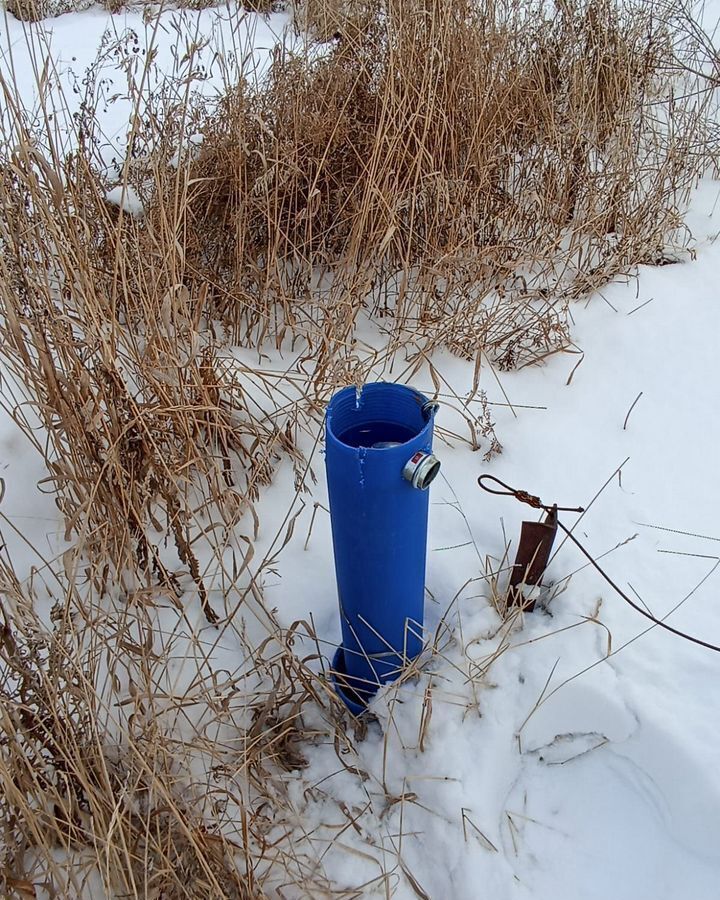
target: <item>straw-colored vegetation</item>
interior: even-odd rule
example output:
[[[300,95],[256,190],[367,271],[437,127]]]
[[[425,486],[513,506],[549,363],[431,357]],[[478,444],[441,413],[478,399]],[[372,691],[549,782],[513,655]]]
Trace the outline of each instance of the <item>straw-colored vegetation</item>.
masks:
[[[72,11],[83,11],[94,5],[92,0],[5,0],[5,9],[18,20],[31,23],[59,16]],[[157,4],[147,3],[143,0],[102,0],[99,4],[111,13],[118,13],[124,9],[151,8]],[[284,7],[282,0],[246,0],[243,4],[245,9],[263,13],[271,13]],[[181,0],[181,2],[173,3],[172,8],[202,9],[217,5],[216,0]]]
[[[427,366],[439,346],[477,362],[510,367],[532,363],[569,345],[568,304],[640,263],[667,264],[687,245],[681,213],[696,179],[714,159],[711,129],[712,85],[702,77],[710,47],[672,8],[594,0],[559,3],[553,17],[540,4],[447,0],[306,0],[295,20],[330,43],[305,55],[278,52],[267,81],[233,83],[217,105],[197,106],[185,90],[138,97],[127,158],[119,162],[121,187],[138,193],[145,208],[141,216],[107,201],[107,171],[100,166],[91,105],[85,107],[72,148],[58,144],[47,108],[39,118],[23,111],[12,82],[0,84],[5,106],[0,164],[0,348],[3,404],[47,466],[45,489],[55,495],[66,526],[66,550],[29,573],[19,573],[5,548],[1,557],[0,816],[4,828],[0,880],[3,896],[208,898],[265,896],[285,880],[306,896],[325,896],[322,867],[298,853],[283,817],[283,771],[303,766],[304,707],[319,709],[340,753],[351,743],[323,681],[293,654],[293,638],[263,605],[261,583],[291,536],[328,395],[339,384],[362,381],[369,370],[395,359],[399,378]],[[258,496],[282,459],[294,467],[296,498],[268,552],[255,556]],[[282,349],[294,361],[284,374],[232,361],[230,347]],[[499,448],[488,417],[469,424],[467,441],[488,451]],[[383,335],[381,350],[357,341],[361,327]],[[215,659],[224,647],[234,655],[231,668]]]
[[[345,23],[327,56],[313,65],[288,55],[276,62],[269,85],[259,91],[240,84],[206,123],[203,151],[185,172],[190,189],[182,205],[187,262],[240,341],[281,340],[289,331],[307,338],[323,372],[351,342],[356,322],[366,314],[389,316],[392,347],[427,352],[441,343],[473,359],[480,348],[508,368],[563,346],[565,304],[640,262],[661,262],[668,239],[681,224],[679,212],[704,161],[703,102],[680,101],[666,122],[668,78],[677,70],[671,31],[642,6],[622,14],[610,3],[561,4],[552,18],[531,3],[522,7],[457,0],[452,3],[363,3],[359,18]],[[308,322],[307,291],[313,292],[313,315]],[[320,273],[325,291],[312,291]]]

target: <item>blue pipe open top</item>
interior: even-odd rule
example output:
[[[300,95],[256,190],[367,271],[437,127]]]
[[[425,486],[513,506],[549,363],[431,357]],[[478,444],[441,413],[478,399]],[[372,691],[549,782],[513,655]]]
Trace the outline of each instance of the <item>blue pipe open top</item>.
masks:
[[[435,405],[412,388],[394,384],[372,383],[359,390],[351,386],[334,394],[326,414],[326,465],[343,643],[334,660],[335,684],[349,708],[359,713],[380,685],[397,678],[404,666],[421,652],[422,640],[428,509],[427,487],[440,466],[431,454]]]

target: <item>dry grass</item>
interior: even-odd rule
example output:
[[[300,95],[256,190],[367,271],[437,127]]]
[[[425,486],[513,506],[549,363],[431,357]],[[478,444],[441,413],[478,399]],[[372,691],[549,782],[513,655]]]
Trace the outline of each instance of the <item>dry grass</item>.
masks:
[[[359,4],[363,16],[345,29],[325,56],[314,62],[288,54],[277,58],[268,86],[258,91],[244,84],[228,95],[206,127],[201,157],[187,167],[182,223],[190,277],[210,286],[210,301],[241,341],[253,344],[268,337],[280,343],[288,333],[305,337],[322,373],[352,341],[357,321],[365,315],[388,316],[393,348],[412,346],[424,354],[441,343],[472,359],[480,348],[510,368],[566,344],[564,309],[569,298],[581,296],[638,263],[661,261],[669,238],[681,225],[680,212],[703,164],[705,94],[665,103],[673,79],[681,74],[672,33],[651,8],[596,2],[562,5],[554,18],[532,5],[520,9],[506,4],[391,2],[381,5]]]
[[[539,7],[421,0],[329,4],[308,2],[302,14],[319,35],[338,34],[332,46],[300,55],[278,50],[267,82],[231,84],[218,105],[193,104],[188,78],[148,96],[141,90],[150,61],[127,71],[136,106],[119,185],[141,195],[145,213],[137,216],[110,202],[92,101],[85,104],[71,148],[57,141],[56,117],[42,83],[39,117],[22,109],[13,83],[0,83],[5,104],[0,172],[0,346],[3,406],[47,464],[46,489],[55,495],[66,526],[66,550],[31,573],[19,573],[5,551],[0,559],[2,596],[0,702],[0,814],[5,828],[0,876],[7,896],[263,897],[288,885],[305,897],[330,894],[320,861],[295,850],[285,812],[286,772],[304,765],[305,709],[323,717],[322,736],[332,735],[327,687],[317,674],[319,650],[300,661],[293,650],[295,631],[284,631],[263,602],[261,583],[290,539],[308,479],[325,400],[333,388],[395,361],[399,378],[425,367],[440,394],[447,389],[428,358],[441,346],[476,361],[475,393],[484,359],[509,367],[536,361],[568,344],[567,304],[641,262],[665,261],[689,190],[712,157],[707,116],[712,97],[697,71],[710,49],[668,14],[596,0],[562,5],[551,19]],[[257,498],[282,458],[293,467],[295,495],[277,534],[258,555]],[[468,421],[471,446],[499,452],[486,402],[479,421]],[[291,356],[286,372],[266,370],[261,353],[270,346]],[[239,364],[229,350],[235,344],[258,352],[259,365]],[[340,760],[352,740],[340,730],[334,737]],[[372,328],[382,349],[362,342]],[[55,601],[50,617],[41,615],[48,595]]]
[[[149,233],[145,224],[106,200],[106,186],[97,174],[92,106],[86,107],[75,151],[53,141],[57,111],[46,95],[40,124],[22,110],[12,84],[3,83],[7,103],[0,177],[0,295],[3,372],[2,405],[47,464],[46,489],[55,495],[66,526],[66,547],[56,559],[38,559],[38,571],[18,575],[6,554],[0,564],[3,615],[1,675],[0,816],[5,828],[0,873],[3,896],[98,896],[178,898],[262,897],[269,871],[292,872],[283,879],[300,878],[289,843],[267,839],[284,821],[282,773],[305,763],[294,746],[303,729],[300,712],[313,687],[271,613],[264,609],[259,585],[275,551],[252,560],[258,524],[253,505],[282,455],[296,465],[298,493],[307,469],[295,439],[314,411],[303,412],[285,384],[286,405],[278,404],[275,380],[220,353],[220,329],[207,319],[203,296],[190,296],[178,266],[172,215]],[[301,877],[312,888],[316,877],[310,871]],[[51,597],[52,614],[40,617]]]
[[[5,10],[19,21],[33,23],[63,15],[69,12],[85,11],[93,5],[92,0],[5,0]],[[100,5],[110,13],[116,14],[126,9],[145,9],[152,11],[154,5],[144,0],[101,0]],[[247,10],[265,14],[278,11],[284,7],[284,0],[245,0],[243,7]],[[163,3],[164,8],[183,8],[199,10],[222,4],[217,0],[182,0],[172,4]]]
[[[8,0],[6,7],[8,12],[20,21],[34,22],[45,18],[46,10],[43,5],[32,0]]]
[[[32,23],[62,15],[69,12],[86,10],[93,5],[92,0],[6,0],[5,9],[19,21]],[[267,15],[271,13],[285,10],[288,5],[287,0],[245,0],[240,5],[242,9]],[[158,6],[144,0],[101,0],[100,5],[110,13],[116,14],[126,9],[145,9],[151,11]],[[160,4],[166,9],[184,9],[199,10],[226,5],[227,0],[177,0],[177,2]]]
[[[306,765],[298,744],[303,736],[301,709],[313,692],[290,647],[266,640],[251,648],[237,626],[226,625],[218,636],[193,628],[160,591],[148,590],[102,598],[77,588],[50,569],[29,584],[19,582],[6,558],[0,564],[3,589],[0,694],[0,767],[3,846],[0,873],[3,897],[61,897],[253,898],[266,896],[264,884],[295,878],[302,863],[293,857],[292,846],[270,837],[286,827],[282,773]],[[49,586],[57,600],[48,626],[33,611]],[[301,889],[322,885],[321,873],[304,872]],[[220,645],[232,648],[224,668],[211,660]]]

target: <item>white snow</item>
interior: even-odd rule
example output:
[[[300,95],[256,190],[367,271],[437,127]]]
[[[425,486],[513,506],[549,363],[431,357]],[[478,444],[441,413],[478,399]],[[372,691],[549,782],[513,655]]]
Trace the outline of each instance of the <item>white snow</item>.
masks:
[[[577,351],[548,358],[546,365],[509,373],[482,369],[480,385],[489,398],[503,452],[489,463],[465,446],[435,442],[444,470],[431,489],[426,618],[427,637],[438,646],[415,683],[386,689],[372,704],[378,721],[342,760],[368,777],[360,778],[340,763],[323,716],[309,709],[305,724],[325,737],[305,749],[309,768],[289,775],[287,820],[295,826],[295,849],[325,871],[336,889],[363,890],[368,896],[473,898],[717,900],[720,880],[720,756],[720,655],[652,627],[617,596],[573,546],[560,537],[547,577],[558,589],[549,604],[508,630],[489,603],[486,577],[516,545],[521,522],[535,513],[514,500],[481,493],[475,481],[484,471],[560,505],[587,507],[574,533],[620,585],[675,627],[720,645],[720,491],[717,474],[720,422],[719,183],[705,181],[697,191],[687,220],[696,240],[697,260],[660,268],[643,267],[628,283],[614,283],[572,310]],[[161,45],[158,67],[176,60],[181,28],[252,44],[264,61],[286,23],[281,17],[243,17],[241,39],[226,9],[168,14],[156,30],[134,11],[114,18],[96,8],[26,28],[8,17],[0,26],[5,72],[11,66],[29,104],[35,88],[28,33],[43,37],[57,80],[66,85],[94,59],[105,30],[135,29],[143,51],[151,38]],[[305,549],[314,503],[327,504],[322,458],[318,450],[312,462],[318,481],[263,593],[284,626],[311,617],[328,661],[339,635],[329,520],[320,507]],[[3,526],[4,536],[23,571],[60,551],[63,528],[52,498],[34,487],[46,474],[6,414],[0,418],[0,470],[6,485],[2,514],[30,539],[30,545]],[[284,464],[261,500],[258,559],[281,527],[294,493],[291,465]],[[432,362],[459,398],[470,395],[474,366],[441,352]],[[109,148],[119,150],[130,109],[121,98],[102,112]],[[462,432],[462,420],[447,401],[437,416],[438,427]],[[107,198],[134,213],[142,208],[137,196],[116,187]],[[229,666],[221,645],[216,651],[218,667]],[[427,376],[412,383],[433,395]],[[288,364],[271,355],[268,369]],[[568,526],[579,517],[564,513]]]
[[[188,81],[192,84],[192,98],[212,101],[227,84],[236,84],[241,73],[246,80],[261,79],[271,60],[271,53],[282,38],[291,47],[293,40],[289,14],[277,13],[265,17],[245,11],[235,3],[199,10],[169,8],[159,16],[145,14],[142,9],[125,9],[115,15],[98,6],[33,23],[20,22],[6,12],[0,12],[0,75],[23,101],[35,122],[35,134],[44,133],[67,151],[73,148],[78,117],[91,112],[102,162],[110,169],[115,169],[124,157],[132,116],[162,98],[184,99]],[[6,113],[0,105],[0,122]]]
[[[135,190],[131,185],[117,185],[105,194],[105,198],[108,203],[121,208],[126,212],[137,217],[142,216],[144,209],[142,201]]]
[[[373,706],[383,728],[371,729],[352,764],[370,774],[361,791],[338,767],[332,750],[318,751],[304,779],[322,781],[324,800],[312,801],[299,789],[297,815],[307,829],[320,824],[342,798],[368,833],[362,838],[350,828],[342,842],[377,859],[376,867],[333,846],[322,861],[348,889],[376,876],[378,867],[399,856],[429,897],[636,898],[717,898],[720,851],[713,828],[720,808],[718,655],[652,627],[613,593],[575,548],[559,536],[548,579],[567,588],[508,634],[486,600],[485,556],[502,559],[507,536],[513,558],[521,521],[535,514],[512,499],[489,496],[475,485],[484,471],[560,505],[587,507],[575,533],[618,583],[662,618],[685,599],[669,623],[714,644],[720,644],[720,529],[717,512],[720,494],[714,472],[720,438],[717,277],[720,261],[711,212],[720,188],[709,181],[698,192],[689,218],[698,243],[698,261],[660,268],[643,267],[632,282],[612,285],[573,312],[576,341],[585,355],[568,386],[578,355],[556,355],[543,367],[496,375],[517,413],[503,405],[492,407],[504,452],[489,464],[465,448],[436,446],[444,471],[432,486],[426,624],[430,641],[445,616],[454,630],[415,685],[387,689]],[[313,504],[309,501],[296,526],[299,537],[279,560],[280,581],[264,591],[285,625],[312,614],[329,659],[339,636],[328,516],[317,517],[307,552],[302,549]],[[472,366],[442,354],[432,361],[459,396],[467,395],[472,383]],[[493,402],[506,402],[487,369],[480,380]],[[459,418],[441,406],[437,424],[460,432]],[[432,693],[432,715],[420,750],[424,699]],[[277,506],[285,485],[269,490],[268,506]],[[413,897],[415,892],[400,878],[397,897]],[[501,647],[506,647],[480,680],[483,664]],[[387,811],[387,794],[407,798]],[[312,499],[326,502],[322,478]],[[567,513],[561,517],[569,526],[579,518]]]

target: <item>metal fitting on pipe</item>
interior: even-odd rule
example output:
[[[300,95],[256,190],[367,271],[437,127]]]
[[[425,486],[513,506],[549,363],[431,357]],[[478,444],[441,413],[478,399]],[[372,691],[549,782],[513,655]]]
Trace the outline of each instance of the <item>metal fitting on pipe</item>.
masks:
[[[423,491],[427,490],[432,482],[438,474],[441,466],[440,462],[434,455],[418,451],[411,458],[406,464],[403,470],[403,477],[415,488]]]

